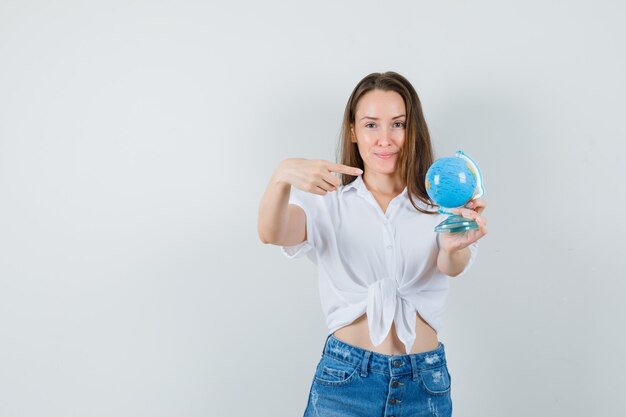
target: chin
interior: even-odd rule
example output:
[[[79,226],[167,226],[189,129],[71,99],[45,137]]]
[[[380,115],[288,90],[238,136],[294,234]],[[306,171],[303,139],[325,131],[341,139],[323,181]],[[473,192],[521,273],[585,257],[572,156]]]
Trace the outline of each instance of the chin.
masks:
[[[396,170],[394,169],[388,170],[390,169],[383,170],[377,169],[379,170],[372,170],[375,172],[379,174],[386,175],[392,175],[396,173]]]
[[[368,170],[372,172],[374,172],[378,174],[389,175],[395,174],[397,170],[395,166],[391,166],[382,167],[378,166],[375,164],[372,165],[366,164]]]
[[[378,172],[382,174],[392,174],[396,172],[396,167],[394,166],[390,167],[386,167],[379,169],[375,170]]]

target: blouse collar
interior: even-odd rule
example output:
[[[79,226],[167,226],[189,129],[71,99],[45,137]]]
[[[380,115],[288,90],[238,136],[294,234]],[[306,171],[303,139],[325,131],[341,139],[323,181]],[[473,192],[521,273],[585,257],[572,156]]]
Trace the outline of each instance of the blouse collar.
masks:
[[[341,191],[342,196],[347,190],[354,188],[356,189],[358,194],[362,195],[366,195],[367,193],[371,193],[367,188],[362,178],[362,174],[357,176],[354,180],[348,184],[344,185]],[[399,196],[404,197],[407,193],[407,185],[404,189]]]

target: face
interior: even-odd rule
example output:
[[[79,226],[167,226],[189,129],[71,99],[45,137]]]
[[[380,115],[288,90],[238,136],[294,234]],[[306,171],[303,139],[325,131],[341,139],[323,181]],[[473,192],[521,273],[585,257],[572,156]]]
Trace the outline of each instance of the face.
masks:
[[[360,153],[365,165],[365,170],[370,170],[383,174],[394,174],[400,150],[403,146],[405,141],[406,111],[402,96],[394,91],[372,90],[362,96],[357,104],[355,115],[355,121],[352,125],[351,141],[357,144]]]

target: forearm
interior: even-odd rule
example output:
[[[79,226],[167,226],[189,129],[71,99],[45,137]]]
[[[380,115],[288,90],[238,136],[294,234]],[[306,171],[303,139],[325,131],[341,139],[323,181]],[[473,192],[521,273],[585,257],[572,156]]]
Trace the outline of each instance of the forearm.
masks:
[[[288,203],[290,195],[291,185],[283,180],[279,175],[279,170],[276,170],[272,176],[259,205],[258,216],[258,234],[262,242],[269,243],[280,241],[288,226]]]
[[[439,250],[437,261],[437,266],[440,271],[446,275],[453,277],[459,275],[465,268],[470,258],[470,251],[468,247],[466,247],[460,250],[452,252],[447,252],[442,249]]]

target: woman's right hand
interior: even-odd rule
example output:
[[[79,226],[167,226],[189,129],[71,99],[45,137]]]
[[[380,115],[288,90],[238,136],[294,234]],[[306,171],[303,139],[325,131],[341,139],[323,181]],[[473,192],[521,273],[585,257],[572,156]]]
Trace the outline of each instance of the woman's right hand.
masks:
[[[335,191],[341,184],[341,179],[332,174],[334,172],[355,176],[359,175],[363,173],[361,169],[331,162],[323,160],[310,160],[302,158],[289,158],[282,161],[279,165],[275,174],[279,180],[289,184],[303,191],[309,192],[320,195],[324,195],[330,191]]]

